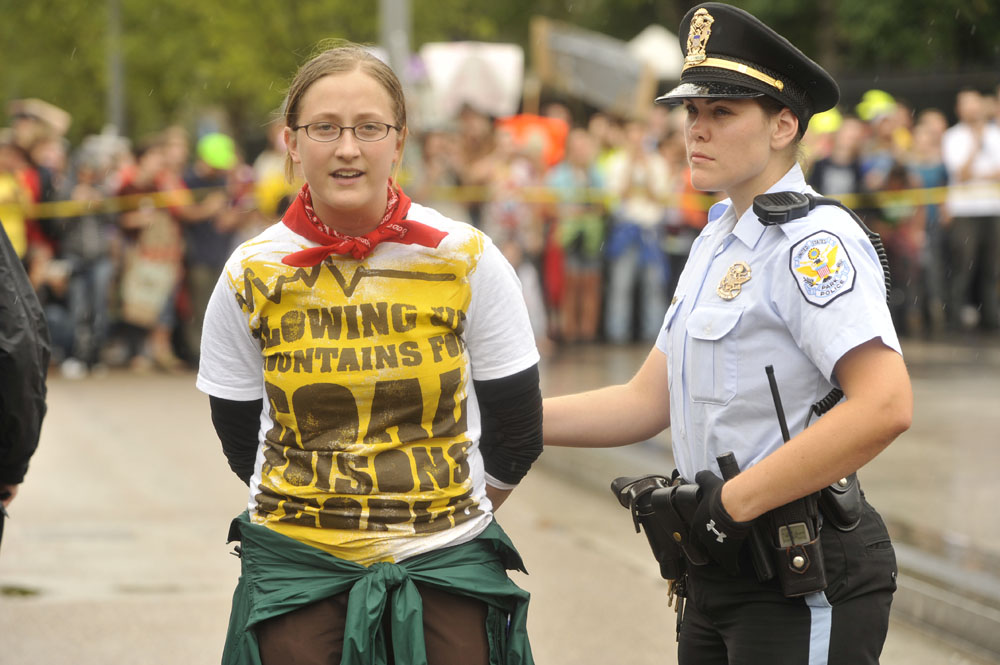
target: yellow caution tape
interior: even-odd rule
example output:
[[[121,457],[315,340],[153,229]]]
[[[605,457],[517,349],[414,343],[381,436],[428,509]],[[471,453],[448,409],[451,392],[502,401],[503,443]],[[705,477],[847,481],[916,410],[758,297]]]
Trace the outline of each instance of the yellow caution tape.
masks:
[[[23,205],[14,203],[0,204],[0,217],[10,210],[30,219],[72,218],[92,214],[129,212],[144,207],[166,208],[189,205],[210,192],[223,191],[214,187],[193,190],[185,189],[111,197],[95,201],[60,201]],[[991,196],[1000,197],[1000,183],[993,185],[965,185],[847,194],[830,196],[853,208],[878,207],[885,205],[942,205],[953,190],[959,190],[970,199]],[[513,195],[517,202],[535,205],[555,205],[569,203],[582,203],[612,207],[617,198],[603,190],[585,189],[567,197],[565,191],[539,186],[519,188]],[[428,195],[433,199],[461,203],[487,203],[504,198],[488,186],[432,187]],[[697,205],[705,211],[718,199],[708,194],[675,193],[661,197],[658,201],[666,207],[672,207]],[[279,191],[272,182],[257,188],[258,202],[272,202],[298,191],[298,184]]]

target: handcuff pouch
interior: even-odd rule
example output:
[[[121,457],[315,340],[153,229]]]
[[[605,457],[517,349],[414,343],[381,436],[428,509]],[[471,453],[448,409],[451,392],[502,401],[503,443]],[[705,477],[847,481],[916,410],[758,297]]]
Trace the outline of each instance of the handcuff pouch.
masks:
[[[863,504],[861,494],[859,480],[855,472],[845,478],[822,489],[820,495],[819,503],[825,524],[829,524],[841,532],[849,532],[856,528],[861,520]]]

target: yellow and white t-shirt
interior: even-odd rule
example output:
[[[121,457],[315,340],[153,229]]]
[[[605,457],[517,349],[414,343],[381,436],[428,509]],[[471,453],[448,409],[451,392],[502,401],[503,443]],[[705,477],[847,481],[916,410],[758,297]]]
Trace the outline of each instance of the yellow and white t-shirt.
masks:
[[[254,522],[345,559],[365,564],[398,560],[474,539],[491,521],[491,506],[485,494],[486,477],[479,448],[480,418],[472,381],[503,378],[536,364],[539,360],[519,283],[511,266],[484,233],[413,203],[406,217],[448,233],[437,248],[383,242],[362,260],[335,255],[308,269],[283,265],[283,256],[315,245],[279,222],[239,247],[227,263],[206,312],[197,387],[208,394],[230,400],[264,399],[255,471],[250,482],[249,512]]]

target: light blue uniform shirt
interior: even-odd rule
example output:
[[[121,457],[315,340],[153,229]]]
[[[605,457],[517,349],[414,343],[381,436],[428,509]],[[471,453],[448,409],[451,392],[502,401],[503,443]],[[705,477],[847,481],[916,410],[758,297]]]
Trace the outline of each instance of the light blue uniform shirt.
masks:
[[[655,346],[668,356],[671,432],[675,462],[682,476],[691,481],[699,470],[709,469],[721,476],[715,457],[732,450],[741,470],[759,462],[783,443],[764,366],[773,365],[790,433],[793,437],[806,426],[811,405],[835,387],[834,366],[846,352],[871,339],[880,338],[884,344],[900,353],[899,343],[887,307],[883,272],[875,251],[863,231],[845,211],[830,205],[817,206],[805,217],[777,226],[763,226],[750,208],[737,221],[729,199],[714,205],[709,212],[709,222],[694,244]],[[814,194],[797,164],[769,192],[791,191]]]

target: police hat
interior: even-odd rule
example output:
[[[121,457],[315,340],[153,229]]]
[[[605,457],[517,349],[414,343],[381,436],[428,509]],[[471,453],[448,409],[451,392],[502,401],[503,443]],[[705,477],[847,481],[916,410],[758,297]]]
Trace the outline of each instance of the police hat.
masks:
[[[687,98],[748,98],[770,96],[786,106],[799,118],[800,132],[804,131],[812,115],[834,107],[839,99],[839,87],[830,75],[783,37],[744,10],[718,2],[705,2],[691,9],[682,19],[679,30],[685,61],[678,86],[655,100],[657,103],[676,104]]]

